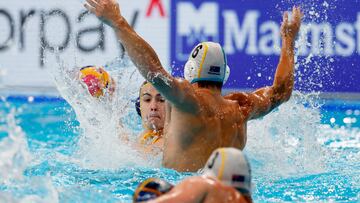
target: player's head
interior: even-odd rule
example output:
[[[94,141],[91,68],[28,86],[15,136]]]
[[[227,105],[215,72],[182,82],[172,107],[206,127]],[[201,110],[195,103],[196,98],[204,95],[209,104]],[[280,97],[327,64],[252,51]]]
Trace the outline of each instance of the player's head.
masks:
[[[226,54],[220,44],[212,42],[202,42],[195,47],[192,51],[184,68],[184,74],[185,78],[191,83],[208,84],[215,84],[220,87],[226,82],[230,74],[230,69],[227,64]]]
[[[203,171],[203,175],[208,176],[214,177],[216,178],[226,185],[233,187],[243,194],[250,196],[251,192],[251,172],[250,165],[246,157],[241,150],[234,148],[219,148],[213,152],[204,167]]]
[[[147,82],[144,82],[140,88],[139,93],[139,97],[136,102],[135,104],[137,112],[141,117],[142,118],[143,126],[144,126],[148,129],[157,130],[161,130],[164,128],[165,118],[165,100],[159,92],[153,87],[151,83]]]
[[[133,197],[133,202],[141,202],[148,201],[152,199],[155,199],[160,196],[170,191],[173,187],[171,184],[163,180],[155,178],[150,178],[148,179],[147,179],[141,183],[139,185],[135,191]]]

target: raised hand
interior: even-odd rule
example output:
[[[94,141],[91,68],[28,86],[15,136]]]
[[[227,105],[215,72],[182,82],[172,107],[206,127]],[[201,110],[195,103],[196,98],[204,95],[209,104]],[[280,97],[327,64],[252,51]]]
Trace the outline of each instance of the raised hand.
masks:
[[[84,5],[88,10],[94,14],[103,22],[113,27],[117,24],[115,23],[122,18],[119,7],[119,4],[115,1],[117,0],[86,0],[86,2]]]
[[[284,38],[288,38],[292,40],[294,40],[296,36],[299,31],[301,24],[301,19],[303,15],[299,7],[294,6],[292,12],[292,19],[293,20],[289,21],[287,12],[284,13],[283,17],[283,21],[281,27],[281,36]]]

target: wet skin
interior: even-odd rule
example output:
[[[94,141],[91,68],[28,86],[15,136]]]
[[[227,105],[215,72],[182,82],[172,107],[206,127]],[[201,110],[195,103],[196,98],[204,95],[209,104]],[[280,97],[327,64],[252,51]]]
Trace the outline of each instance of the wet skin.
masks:
[[[152,47],[136,33],[121,14],[119,4],[113,0],[87,0],[85,6],[89,10],[105,23],[112,27],[116,33],[117,37],[123,44],[130,58],[134,63],[139,71],[164,97],[172,107],[168,107],[164,132],[165,138],[163,165],[180,171],[196,171],[202,167],[213,150],[219,147],[236,147],[242,150],[246,143],[246,125],[247,121],[261,117],[272,111],[276,107],[290,98],[294,82],[294,43],[301,24],[302,13],[298,7],[293,8],[291,21],[288,20],[288,13],[284,14],[281,29],[282,45],[279,63],[271,86],[261,88],[251,93],[238,92],[221,97],[221,89],[210,87],[200,87],[196,84],[191,84],[185,80],[174,78],[163,68],[159,59]]]

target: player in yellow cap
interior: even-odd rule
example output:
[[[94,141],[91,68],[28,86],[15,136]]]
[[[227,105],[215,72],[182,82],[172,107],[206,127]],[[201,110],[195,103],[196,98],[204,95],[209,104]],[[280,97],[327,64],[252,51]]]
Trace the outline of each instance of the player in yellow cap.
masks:
[[[165,100],[157,90],[148,82],[144,82],[141,86],[139,92],[139,96],[137,99],[135,104],[137,113],[141,116],[143,128],[144,128],[143,132],[139,135],[138,143],[133,146],[141,151],[150,152],[154,151],[155,148],[158,151],[162,151],[163,147],[163,131],[165,120]],[[80,69],[80,73],[79,78],[82,83],[86,86],[90,94],[94,97],[98,98],[103,96],[107,94],[112,95],[115,90],[115,81],[103,67],[89,66],[85,66]]]

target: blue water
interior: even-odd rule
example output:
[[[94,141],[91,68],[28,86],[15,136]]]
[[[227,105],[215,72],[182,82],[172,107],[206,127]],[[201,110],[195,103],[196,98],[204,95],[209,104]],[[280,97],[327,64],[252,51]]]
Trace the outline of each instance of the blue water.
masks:
[[[193,173],[181,173],[168,169],[143,166],[139,167],[133,166],[120,167],[116,169],[103,167],[91,168],[85,167],[74,160],[74,155],[79,148],[79,141],[82,131],[73,109],[62,98],[46,97],[8,97],[0,102],[0,157],[9,157],[11,168],[0,166],[0,202],[102,202],[131,202],[132,195],[138,183],[149,177],[160,177],[175,184]],[[320,106],[304,103],[290,103],[282,109],[275,110],[272,114],[263,119],[249,123],[249,139],[245,152],[249,155],[253,173],[253,195],[255,202],[327,202],[331,201],[352,202],[360,202],[360,102],[335,100],[316,100]],[[310,132],[307,136],[284,134],[285,140],[296,138],[300,151],[295,150],[286,142],[279,147],[276,132],[283,132],[281,128],[288,125],[283,123],[261,129],[260,139],[264,141],[252,140],[254,136],[250,131],[257,125],[280,118],[289,122],[289,127],[284,130],[294,133],[303,132]],[[14,134],[17,136],[21,133],[29,148],[24,148],[26,144],[18,144],[22,139],[13,138],[3,149],[1,144]],[[18,147],[18,150],[12,154],[4,149]],[[318,140],[316,147],[309,145],[311,139]],[[310,135],[314,128],[320,129],[320,133]],[[314,125],[306,124],[306,120],[311,121]],[[111,162],[112,158],[110,153],[107,161]],[[310,163],[300,163],[299,160],[303,160]],[[282,158],[280,154],[290,154]],[[259,154],[258,149],[265,151]],[[267,155],[274,158],[268,160]],[[15,124],[10,122],[14,118]],[[321,163],[325,166],[318,167]]]

